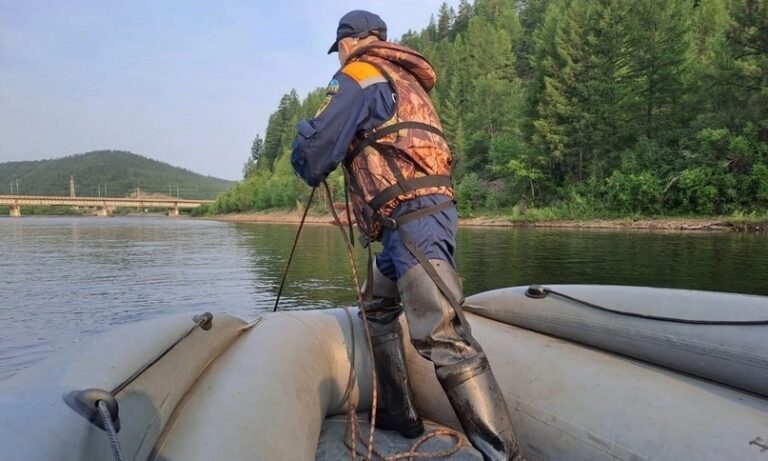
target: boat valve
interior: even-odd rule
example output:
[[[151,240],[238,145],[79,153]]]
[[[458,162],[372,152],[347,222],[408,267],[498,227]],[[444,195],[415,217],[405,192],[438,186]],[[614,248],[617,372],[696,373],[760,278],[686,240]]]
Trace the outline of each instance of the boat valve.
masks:
[[[541,285],[532,285],[526,290],[525,294],[527,297],[535,299],[542,299],[547,297],[548,293],[547,289]]]

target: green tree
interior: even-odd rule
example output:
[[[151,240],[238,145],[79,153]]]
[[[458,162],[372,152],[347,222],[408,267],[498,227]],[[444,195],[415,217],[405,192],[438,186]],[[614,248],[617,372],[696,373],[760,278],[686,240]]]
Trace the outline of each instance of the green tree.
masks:
[[[542,73],[543,88],[533,122],[533,137],[535,144],[550,156],[551,171],[557,181],[572,179],[583,181],[589,176],[606,177],[616,165],[615,153],[620,146],[624,128],[620,123],[620,109],[625,97],[622,85],[626,78],[625,55],[623,44],[627,41],[623,25],[625,3],[620,0],[573,0],[561,15],[559,10],[551,9],[554,19],[551,26],[554,31],[553,38],[539,41],[537,69]]]
[[[295,136],[294,128],[298,118],[300,107],[298,95],[295,90],[291,90],[291,92],[283,96],[280,101],[277,111],[270,116],[266,131],[263,152],[257,165],[257,169],[262,169],[271,170],[273,165],[281,151],[282,146]]]
[[[445,40],[449,38],[451,30],[453,26],[456,14],[452,7],[451,8],[445,1],[441,6],[438,14],[437,31],[437,40]]]
[[[681,134],[678,130],[684,127],[690,114],[683,103],[687,98],[686,77],[690,69],[691,55],[691,24],[694,2],[679,0],[636,0],[628,4],[629,32],[626,43],[628,62],[627,84],[628,96],[624,109],[627,126],[637,126],[636,135],[669,143]]]
[[[255,171],[256,164],[263,153],[264,149],[264,143],[261,137],[257,134],[252,144],[251,149],[251,154],[245,164],[243,168],[243,177],[247,178],[252,175]]]

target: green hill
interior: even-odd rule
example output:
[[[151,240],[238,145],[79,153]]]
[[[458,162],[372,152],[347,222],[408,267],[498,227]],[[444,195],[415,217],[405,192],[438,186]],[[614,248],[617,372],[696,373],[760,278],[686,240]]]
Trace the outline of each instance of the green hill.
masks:
[[[70,195],[70,177],[74,177],[76,196],[125,196],[136,192],[137,186],[142,194],[159,194],[177,196],[184,198],[211,199],[232,186],[233,182],[209,176],[205,176],[174,166],[125,151],[96,151],[50,160],[28,161],[0,163],[0,194],[16,193],[16,185],[18,180],[18,193],[25,195]]]

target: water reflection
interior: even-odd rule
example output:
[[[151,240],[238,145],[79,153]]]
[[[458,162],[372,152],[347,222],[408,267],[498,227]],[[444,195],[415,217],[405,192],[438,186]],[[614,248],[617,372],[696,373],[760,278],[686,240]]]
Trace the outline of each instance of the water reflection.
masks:
[[[499,287],[537,283],[576,283],[630,285],[684,288],[748,293],[768,295],[768,238],[763,235],[724,233],[662,233],[614,231],[543,229],[462,229],[459,234],[458,264],[466,281],[466,290],[471,293]]]

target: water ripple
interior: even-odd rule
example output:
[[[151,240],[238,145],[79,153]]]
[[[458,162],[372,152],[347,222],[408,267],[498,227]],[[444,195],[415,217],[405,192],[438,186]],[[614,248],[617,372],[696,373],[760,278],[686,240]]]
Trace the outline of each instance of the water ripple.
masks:
[[[226,312],[248,320],[273,307],[296,225],[239,224],[160,218],[25,218],[20,219],[0,218],[0,294],[0,326],[0,380],[60,350],[118,325],[172,313]],[[768,237],[736,234],[666,234],[516,229],[460,229],[457,260],[468,293],[506,286],[536,283],[602,283],[707,289],[768,295]],[[326,308],[355,304],[353,280],[338,230],[330,226],[306,226],[280,302],[280,309]],[[364,271],[367,254],[357,246],[357,265]]]

